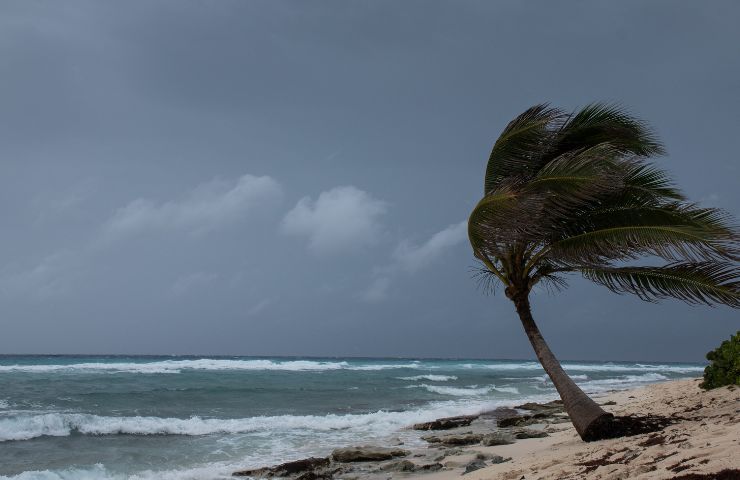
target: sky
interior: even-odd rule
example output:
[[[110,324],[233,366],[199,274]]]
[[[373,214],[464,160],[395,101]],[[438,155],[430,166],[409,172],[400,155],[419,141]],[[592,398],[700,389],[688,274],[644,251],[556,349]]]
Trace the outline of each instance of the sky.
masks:
[[[444,1],[432,0],[210,1],[51,1],[7,0],[0,7],[0,353],[73,353],[534,358],[511,303],[501,294],[488,296],[477,287],[464,222],[482,193],[485,164],[493,142],[510,119],[535,103],[548,102],[570,111],[593,101],[617,101],[654,126],[669,153],[658,161],[693,200],[739,214],[737,146],[740,73],[738,58],[740,3],[733,1]],[[534,294],[533,313],[555,353],[563,359],[697,361],[740,327],[738,313],[726,307],[691,307],[674,300],[651,305],[572,277],[567,291]]]

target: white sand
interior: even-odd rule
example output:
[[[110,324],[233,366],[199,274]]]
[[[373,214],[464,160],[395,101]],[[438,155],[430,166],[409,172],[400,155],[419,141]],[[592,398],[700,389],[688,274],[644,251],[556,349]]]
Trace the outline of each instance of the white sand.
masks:
[[[728,387],[707,391],[698,388],[699,379],[668,382],[606,395],[600,398],[600,402],[615,401],[616,405],[604,407],[617,415],[636,414],[677,415],[683,419],[661,432],[624,438],[587,443],[581,441],[570,424],[560,424],[547,428],[559,430],[544,438],[520,440],[512,445],[489,447],[472,446],[466,449],[466,454],[447,458],[442,462],[453,469],[418,476],[425,480],[448,480],[460,478],[464,465],[473,458],[474,452],[484,452],[513,458],[508,462],[487,467],[465,475],[465,480],[506,480],[655,479],[669,479],[692,473],[715,473],[725,469],[740,469],[740,388]],[[394,477],[417,476],[394,474]]]

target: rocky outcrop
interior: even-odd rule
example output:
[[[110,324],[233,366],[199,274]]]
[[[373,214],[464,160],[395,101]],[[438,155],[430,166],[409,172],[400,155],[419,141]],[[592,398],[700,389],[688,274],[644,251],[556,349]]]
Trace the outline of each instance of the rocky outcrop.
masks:
[[[408,460],[401,460],[399,461],[391,462],[380,466],[379,470],[386,472],[412,472],[416,469],[416,465],[412,462]]]
[[[379,471],[386,472],[432,472],[440,470],[443,468],[442,464],[436,462],[428,464],[418,465],[408,460],[401,460],[399,461],[391,462],[380,466]]]
[[[467,416],[461,416],[441,418],[430,422],[420,423],[413,425],[411,428],[415,430],[447,430],[455,428],[469,426],[473,421],[479,417],[478,415],[471,415]]]
[[[259,478],[286,477],[309,473],[314,473],[318,470],[324,469],[330,466],[330,462],[329,458],[320,458],[313,457],[285,463],[276,466],[235,472],[232,476],[245,476]],[[310,478],[306,478],[302,480],[310,480]],[[317,476],[314,478],[320,478]]]
[[[493,433],[484,435],[480,443],[485,446],[489,446],[506,445],[516,443],[513,437],[507,434],[496,432],[498,433]]]
[[[560,413],[564,412],[564,406],[562,400],[557,400],[542,404],[533,402],[529,402],[515,407],[517,409],[530,411],[536,413],[542,413],[551,414]]]
[[[439,436],[430,436],[422,437],[422,439],[430,443],[438,443],[444,445],[471,445],[480,443],[484,436],[483,434],[473,433],[465,433],[461,434],[454,434]]]
[[[514,435],[516,439],[540,438],[543,438],[549,436],[549,434],[543,430],[524,429],[517,431]]]
[[[505,457],[498,455],[494,455],[490,460],[491,464],[498,464],[507,462],[512,460],[512,458],[510,457]]]
[[[396,448],[389,448],[370,446],[356,446],[358,447],[339,448],[334,450],[331,455],[331,459],[336,462],[349,463],[355,462],[378,461],[389,460],[394,458],[408,456],[410,451]]]
[[[461,474],[464,475],[472,472],[486,467],[487,466],[485,462],[484,461],[479,459],[475,459],[467,464],[465,467],[464,472]]]
[[[547,413],[537,413],[533,415],[520,415],[504,418],[498,420],[498,426],[501,428],[507,428],[511,427],[520,426],[530,425],[535,423],[539,423],[547,421],[552,415]]]

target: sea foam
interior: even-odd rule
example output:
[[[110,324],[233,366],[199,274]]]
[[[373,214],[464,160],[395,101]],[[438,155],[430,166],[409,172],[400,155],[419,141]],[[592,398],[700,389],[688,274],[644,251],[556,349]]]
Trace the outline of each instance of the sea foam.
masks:
[[[397,379],[409,381],[418,381],[420,380],[437,381],[441,382],[446,381],[457,380],[458,378],[457,376],[441,375],[434,375],[431,374],[427,375],[421,375],[405,377],[396,377]]]
[[[170,373],[179,373],[189,370],[217,371],[224,370],[313,372],[339,370],[362,371],[378,371],[396,369],[437,369],[441,367],[433,362],[412,361],[401,363],[389,363],[305,360],[287,360],[202,358],[204,359],[170,360],[143,362],[95,362],[64,364],[26,364],[0,365],[0,373],[50,373],[64,371],[155,374]],[[687,365],[637,364],[599,364],[565,363],[564,368],[570,372],[662,372],[685,373],[701,372],[704,367]],[[524,362],[460,363],[448,363],[443,366],[447,369],[482,369],[502,371],[516,371],[543,370],[538,362],[522,361]],[[430,379],[431,375],[425,379],[432,381],[443,381]]]
[[[466,397],[483,396],[495,392],[517,394],[520,392],[514,387],[497,387],[493,385],[482,387],[478,387],[477,385],[466,387],[454,387],[423,384],[410,386],[407,388],[423,388],[430,392],[445,395]]]
[[[335,432],[356,430],[365,434],[390,434],[412,424],[447,416],[477,413],[503,405],[503,401],[482,400],[475,402],[435,402],[422,409],[402,411],[378,411],[373,413],[317,416],[313,415],[295,415],[263,416],[231,419],[191,417],[187,418],[171,418],[136,416],[104,416],[76,413],[52,413],[26,414],[8,417],[0,417],[0,442],[26,440],[43,436],[69,436],[74,432],[85,435],[113,435],[117,434],[140,435],[179,435],[194,436],[214,434],[228,434],[264,432],[275,434],[287,434],[297,431]]]

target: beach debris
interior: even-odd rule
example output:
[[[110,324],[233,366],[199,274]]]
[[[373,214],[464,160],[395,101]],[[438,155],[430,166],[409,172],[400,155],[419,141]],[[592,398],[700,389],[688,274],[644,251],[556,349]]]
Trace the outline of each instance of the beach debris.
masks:
[[[479,417],[479,415],[468,415],[466,416],[459,416],[442,418],[429,422],[414,424],[411,428],[415,430],[447,430],[455,428],[469,426],[473,421]]]
[[[334,461],[344,463],[372,461],[376,461],[389,460],[396,457],[403,457],[410,454],[409,450],[371,446],[356,446],[336,449],[332,452],[331,457]]]

